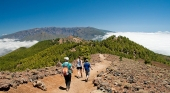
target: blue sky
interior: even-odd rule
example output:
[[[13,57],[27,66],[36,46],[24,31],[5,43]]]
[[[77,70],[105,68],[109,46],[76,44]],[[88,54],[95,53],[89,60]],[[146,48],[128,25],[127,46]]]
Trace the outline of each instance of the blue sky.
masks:
[[[8,34],[20,31],[34,28],[45,27],[86,27],[88,26],[97,28],[102,29],[114,31],[127,31],[125,32],[132,31],[152,32],[159,31],[170,31],[170,0],[0,0],[0,36],[3,34]]]

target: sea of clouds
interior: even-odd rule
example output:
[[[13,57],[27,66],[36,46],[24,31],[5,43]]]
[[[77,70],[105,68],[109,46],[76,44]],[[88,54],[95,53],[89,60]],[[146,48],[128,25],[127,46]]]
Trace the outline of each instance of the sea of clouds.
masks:
[[[118,35],[124,36],[137,43],[155,52],[156,53],[157,53],[170,56],[170,32],[167,31],[163,32],[160,31],[156,32],[148,32],[150,33],[144,32],[112,32],[106,33],[106,35],[102,37],[102,39],[105,39],[113,35],[120,36]],[[21,47],[28,47],[26,48],[30,47],[38,42],[39,41],[21,41],[14,39],[0,39],[0,56],[4,55]],[[101,35],[100,37],[101,39]]]
[[[119,35],[124,36],[137,43],[147,48],[156,53],[157,53],[170,56],[170,32],[168,31],[163,31],[165,32],[159,31],[157,32],[115,32],[117,33],[111,32],[108,33],[102,38],[105,39],[113,35],[119,36],[121,36]]]
[[[0,39],[0,56],[2,56],[8,53],[17,49],[21,47],[28,47],[26,48],[30,47],[38,42],[39,41],[33,40],[35,41],[20,41],[16,39]]]

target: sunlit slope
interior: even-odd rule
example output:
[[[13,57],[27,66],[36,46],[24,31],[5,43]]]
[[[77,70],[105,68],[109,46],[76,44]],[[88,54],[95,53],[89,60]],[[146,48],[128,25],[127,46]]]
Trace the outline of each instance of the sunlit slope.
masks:
[[[80,38],[75,37],[71,37],[66,39],[60,39],[44,41],[40,42],[33,46],[27,49],[25,48],[21,48],[9,54],[2,57],[0,57],[0,70],[18,71],[19,70],[20,71],[28,69],[35,69],[49,66],[53,66],[58,62],[64,62],[63,57],[67,56],[70,58],[70,62],[71,62],[79,56],[83,56],[89,58],[91,54],[99,53],[103,53],[117,55],[121,57],[125,57],[127,58],[136,60],[137,59],[144,59],[148,64],[152,61],[157,61],[165,64],[169,64],[170,60],[167,59],[168,57],[161,55],[157,54],[138,44],[134,42],[129,40],[128,38],[120,36],[119,37],[113,36],[112,36],[107,39],[102,41],[94,41],[92,40],[88,41],[84,40],[80,40]],[[76,42],[79,41],[81,42]]]
[[[0,58],[0,65],[1,63],[0,67],[1,69],[5,69],[9,70],[14,68],[17,63],[18,65],[18,61],[22,59],[27,58],[27,57],[35,55],[35,54],[40,52],[41,51],[42,51],[47,48],[49,48],[49,47],[54,45],[56,43],[51,42],[51,40],[44,40],[46,41],[41,41],[29,48],[22,47],[12,52],[1,57]]]

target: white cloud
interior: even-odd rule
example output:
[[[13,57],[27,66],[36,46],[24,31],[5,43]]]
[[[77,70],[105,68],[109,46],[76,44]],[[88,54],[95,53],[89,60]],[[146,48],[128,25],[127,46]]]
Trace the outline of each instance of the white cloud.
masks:
[[[169,31],[161,32],[163,31],[159,31],[154,33],[152,32],[153,33],[139,32],[115,32],[117,33],[110,32],[108,33],[102,38],[105,39],[113,35],[119,36],[119,35],[127,37],[131,40],[141,45],[142,45],[147,48],[155,52],[156,53],[167,55],[169,56],[170,54],[170,33]]]
[[[156,53],[164,54],[165,55],[169,55],[170,57],[170,32],[168,31],[160,31],[153,33],[137,32],[115,32],[117,33],[111,32],[107,33],[104,37],[103,35],[103,39],[105,39],[113,35],[119,36],[119,35],[128,37],[131,40],[155,52]],[[0,56],[5,54],[9,52],[17,49],[21,47],[29,47],[37,43],[39,41],[22,41],[22,42],[15,39],[0,39]]]
[[[15,39],[0,39],[0,56],[1,56],[7,53],[15,50],[21,47],[27,47],[27,48],[37,43],[38,41],[33,40],[35,41],[19,41]]]

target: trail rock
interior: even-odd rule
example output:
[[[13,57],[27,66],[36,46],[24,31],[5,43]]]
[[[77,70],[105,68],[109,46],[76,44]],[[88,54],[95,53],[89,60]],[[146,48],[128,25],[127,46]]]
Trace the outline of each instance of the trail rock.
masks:
[[[101,82],[102,78],[100,77],[96,77],[93,81],[94,86],[98,86]]]
[[[10,88],[11,84],[10,83],[6,83],[0,82],[0,91],[8,91]]]
[[[33,86],[41,89],[45,91],[47,91],[47,89],[44,83],[38,80],[33,82]]]

